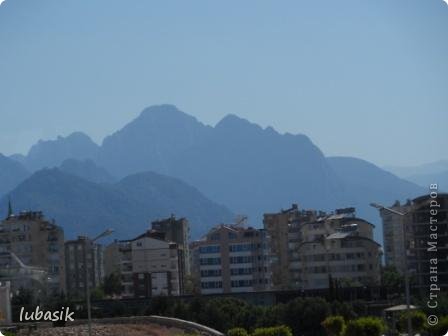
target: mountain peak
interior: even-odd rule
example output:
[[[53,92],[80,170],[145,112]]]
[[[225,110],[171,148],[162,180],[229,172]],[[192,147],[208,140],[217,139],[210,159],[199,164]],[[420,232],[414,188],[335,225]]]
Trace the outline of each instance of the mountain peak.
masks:
[[[238,130],[243,128],[247,129],[251,129],[262,130],[262,128],[258,125],[254,123],[252,123],[245,119],[233,114],[228,114],[216,124],[215,129],[229,129],[233,131]]]

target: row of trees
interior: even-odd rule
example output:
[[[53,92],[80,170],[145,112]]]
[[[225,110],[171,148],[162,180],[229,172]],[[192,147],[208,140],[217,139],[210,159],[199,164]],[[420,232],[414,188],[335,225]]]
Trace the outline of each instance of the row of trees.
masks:
[[[334,336],[377,335],[381,334],[385,328],[383,321],[369,317],[365,302],[344,302],[334,301],[330,302],[322,298],[298,298],[285,303],[281,303],[269,306],[254,305],[234,298],[210,298],[198,296],[192,299],[184,300],[173,297],[157,297],[150,299],[144,304],[132,306],[119,300],[111,300],[101,304],[93,302],[93,317],[107,317],[145,315],[159,315],[179,318],[200,323],[224,332],[237,328],[252,336],[266,336],[262,333],[273,333],[277,336],[291,336],[284,334],[286,329],[281,329],[282,335],[278,335],[278,329],[268,329],[277,326],[286,326],[293,335],[310,336],[330,335]],[[430,311],[413,313],[412,319],[415,331],[430,333],[434,335],[441,335],[448,330],[448,317],[442,318],[448,314],[448,304],[447,298],[441,295],[439,299],[440,306],[438,312]],[[51,298],[44,302],[35,303],[31,291],[24,289],[13,300],[14,308],[39,304],[46,309],[58,309],[62,306],[69,307],[76,311],[75,319],[85,318],[86,312],[78,302],[78,307],[72,302],[62,295]],[[440,321],[436,328],[430,328],[426,324],[426,316],[429,312],[439,315]],[[399,329],[404,332],[406,328],[405,318],[401,317],[399,324]],[[113,295],[113,288],[118,289],[118,285],[100,289]],[[422,309],[427,305],[421,304]],[[115,281],[108,281],[110,285]],[[247,336],[243,334],[234,336]]]

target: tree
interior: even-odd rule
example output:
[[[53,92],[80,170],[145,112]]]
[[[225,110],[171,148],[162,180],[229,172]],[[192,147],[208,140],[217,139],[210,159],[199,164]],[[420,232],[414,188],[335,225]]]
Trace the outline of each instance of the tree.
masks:
[[[120,295],[122,291],[122,284],[120,275],[116,273],[111,273],[111,274],[105,277],[103,285],[104,294],[107,295],[111,296],[116,295]]]
[[[283,325],[279,326],[264,328],[259,328],[255,329],[251,336],[293,336],[291,329],[287,326]]]
[[[236,328],[229,329],[227,332],[227,336],[249,336],[249,335],[245,329],[243,328],[236,327]]]
[[[400,293],[404,279],[402,275],[397,271],[395,267],[391,266],[387,266],[383,268],[382,273],[382,279],[381,277],[382,286],[386,288],[394,293]]]
[[[92,290],[90,295],[91,299],[92,300],[99,300],[104,299],[105,294],[103,288],[101,287],[97,287],[93,289]]]
[[[434,326],[430,326],[428,329],[428,330],[432,336],[445,336],[448,329],[448,316],[442,316],[444,317],[440,317],[438,323]]]
[[[385,329],[384,323],[381,319],[372,317],[363,317],[358,319],[349,321],[346,328],[345,336],[381,336]]]
[[[401,314],[398,324],[399,328],[399,331],[404,332],[408,331],[407,330],[407,318],[409,314],[411,318],[411,320],[412,328],[414,332],[418,332],[418,333],[422,332],[425,328],[426,324],[426,316],[423,312],[419,311],[412,311],[409,313],[405,312]]]
[[[322,326],[324,327],[326,331],[329,336],[341,336],[343,333],[345,329],[345,322],[343,317],[341,316],[329,316],[322,322]]]

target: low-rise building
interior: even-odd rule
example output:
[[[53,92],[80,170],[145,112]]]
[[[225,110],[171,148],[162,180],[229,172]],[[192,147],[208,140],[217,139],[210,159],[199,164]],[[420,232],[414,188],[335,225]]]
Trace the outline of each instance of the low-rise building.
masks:
[[[121,276],[122,284],[122,297],[149,297],[161,295],[179,295],[183,293],[183,280],[182,251],[175,242],[166,241],[164,233],[150,230],[132,240],[127,240],[115,241],[106,247],[105,256],[105,264],[106,276],[115,272]]]
[[[268,253],[267,239],[265,231],[261,229],[247,228],[236,225],[219,225],[214,228],[200,240],[193,242],[189,248],[192,252],[193,274],[196,274],[198,285],[202,294],[207,294],[241,292],[246,292],[266,290],[271,287],[270,257]]]

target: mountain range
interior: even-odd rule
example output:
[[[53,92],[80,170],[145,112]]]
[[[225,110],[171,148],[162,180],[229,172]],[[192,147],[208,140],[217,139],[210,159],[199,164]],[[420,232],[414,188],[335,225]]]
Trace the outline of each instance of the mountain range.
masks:
[[[123,204],[146,196],[138,184],[129,185],[131,176],[144,172],[153,172],[154,176],[170,176],[197,189],[214,204],[222,204],[228,207],[226,217],[233,213],[249,215],[249,223],[258,227],[262,225],[262,213],[274,212],[298,202],[301,208],[310,208],[330,211],[340,207],[356,206],[358,215],[377,224],[379,220],[377,212],[368,206],[370,202],[391,204],[396,200],[405,200],[425,193],[425,188],[398,177],[366,161],[348,157],[325,157],[321,151],[307,136],[300,134],[281,134],[270,127],[264,128],[234,115],[228,115],[213,127],[202,123],[171,105],[159,105],[147,108],[135,119],[103,140],[102,145],[97,145],[86,135],[79,132],[50,141],[41,141],[32,147],[28,155],[22,157],[14,156],[9,160],[20,160],[25,170],[34,171],[46,167],[60,167],[57,174],[65,174],[106,189],[118,190],[128,199]],[[104,198],[99,201],[104,203],[105,191],[97,192],[85,187],[85,192],[95,194],[89,199]],[[154,194],[154,198],[163,197],[165,202],[183,202],[182,198],[169,197],[165,194]],[[382,241],[382,229],[378,224],[375,232],[377,240]],[[194,227],[195,232],[205,233],[206,225],[200,224],[201,227]],[[57,220],[68,210],[64,208],[58,213]],[[41,190],[47,195],[57,190]],[[17,190],[12,190],[11,197],[18,196]],[[26,197],[26,193],[22,192],[20,198]],[[158,179],[153,176],[152,183]]]
[[[419,185],[426,188],[431,184],[437,183],[440,189],[444,191],[448,191],[448,160],[440,160],[438,161],[416,166],[403,167],[397,166],[388,166],[383,168],[403,178]]]
[[[131,175],[115,183],[95,183],[65,172],[57,168],[45,168],[36,172],[20,184],[11,192],[0,200],[0,214],[6,215],[7,204],[10,199],[15,210],[31,209],[43,211],[47,217],[55,219],[57,223],[64,227],[66,237],[73,238],[79,235],[85,235],[94,236],[106,228],[112,228],[116,231],[115,235],[121,239],[132,238],[150,227],[150,221],[168,217],[174,214],[178,217],[187,217],[191,225],[191,237],[198,238],[207,229],[219,222],[229,222],[235,217],[228,209],[209,200],[196,189],[177,179],[150,172],[140,173]]]

